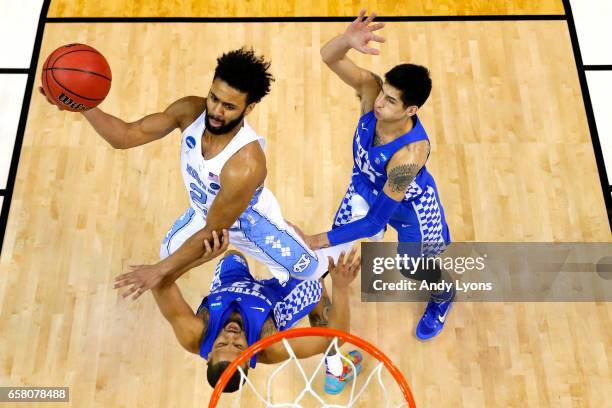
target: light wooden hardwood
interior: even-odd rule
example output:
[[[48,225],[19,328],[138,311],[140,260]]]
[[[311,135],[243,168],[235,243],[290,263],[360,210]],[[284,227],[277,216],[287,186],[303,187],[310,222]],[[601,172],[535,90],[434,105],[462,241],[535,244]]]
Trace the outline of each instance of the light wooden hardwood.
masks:
[[[167,1],[127,0],[112,0],[103,2],[92,0],[73,1],[67,0],[52,0],[48,15],[52,17],[97,17],[106,16],[129,17],[175,17],[179,16],[216,17],[276,17],[299,16],[356,16],[362,7],[376,11],[379,15],[390,16],[468,15],[545,14],[565,14],[561,0],[538,0],[534,1],[522,0],[497,0],[493,1],[479,0],[438,0],[434,1],[426,0],[370,0],[363,2],[342,2],[329,0],[289,1],[270,1],[262,0],[240,1],[223,0],[215,1],[177,0]]]
[[[112,279],[131,263],[156,261],[162,235],[189,204],[179,171],[179,132],[148,146],[127,151],[113,151],[78,114],[56,111],[37,94],[32,98],[0,267],[0,385],[70,385],[72,407],[202,407],[208,400],[204,361],[182,350],[149,293],[133,305],[123,301],[111,287]],[[378,58],[351,54],[359,64],[381,73],[403,60],[430,67],[435,89],[420,116],[432,139],[433,151],[428,166],[437,181],[454,241],[607,241],[611,239],[566,23],[560,22],[488,22],[388,24],[383,33],[388,39]],[[181,96],[206,94],[218,54],[247,43],[270,58],[276,79],[272,91],[248,117],[253,127],[268,139],[268,186],[276,194],[286,217],[314,233],[328,227],[351,174],[351,139],[359,112],[355,94],[320,63],[320,44],[343,29],[344,24],[47,24],[39,62],[57,46],[74,41],[91,44],[107,56],[113,70],[113,87],[101,108],[129,121],[160,110]],[[378,345],[403,370],[421,407],[498,407],[517,406],[604,407],[610,393],[611,305],[603,303],[458,303],[451,312],[443,334],[424,344],[414,338],[414,328],[422,312],[423,304],[361,304],[358,281],[352,286],[352,331]],[[208,264],[191,272],[179,281],[185,297],[195,308],[208,290],[214,265]],[[296,374],[279,377],[284,397],[299,390],[303,384]],[[253,369],[249,377],[262,389],[274,366]],[[222,406],[254,406],[250,397],[237,404],[227,397]],[[375,407],[380,395],[373,392],[363,406]],[[261,265],[252,265],[258,275],[266,274]]]

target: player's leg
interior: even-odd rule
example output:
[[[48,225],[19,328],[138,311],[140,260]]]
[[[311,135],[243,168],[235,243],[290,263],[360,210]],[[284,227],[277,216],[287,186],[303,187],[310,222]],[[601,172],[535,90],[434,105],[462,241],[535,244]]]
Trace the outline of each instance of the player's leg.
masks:
[[[341,251],[346,251],[351,245],[346,245],[340,248],[334,247],[316,251],[312,251],[293,228],[284,219],[276,198],[270,191],[264,188],[255,204],[251,205],[239,218],[240,230],[230,230],[231,243],[239,249],[267,265],[273,276],[281,282],[285,282],[291,277],[303,280],[317,280],[327,271],[327,256],[332,256],[336,261]]]
[[[343,391],[346,386],[355,376],[353,372],[353,366],[357,374],[361,373],[363,358],[362,354],[358,350],[354,350],[344,353],[337,353],[335,349],[330,349],[324,361],[326,370],[324,380],[324,391],[329,394],[338,394]],[[320,301],[317,305],[309,314],[309,318],[311,327],[328,327],[328,316],[331,305],[331,300],[325,286],[323,278],[321,280],[322,292]],[[352,366],[349,362],[352,362]]]
[[[450,235],[439,200],[437,193],[433,187],[428,187],[424,194],[413,203],[413,211],[405,213],[402,220],[392,220],[391,224],[398,232],[398,253],[414,257],[432,258],[440,255],[450,243]],[[455,289],[452,285],[446,289],[431,292],[425,311],[416,328],[416,334],[419,339],[426,340],[435,337],[442,330],[455,295]],[[402,271],[405,276],[415,280],[431,283],[438,283],[442,281],[449,283],[453,282],[449,274],[441,268],[437,262],[424,262],[426,266],[417,268],[416,270]]]

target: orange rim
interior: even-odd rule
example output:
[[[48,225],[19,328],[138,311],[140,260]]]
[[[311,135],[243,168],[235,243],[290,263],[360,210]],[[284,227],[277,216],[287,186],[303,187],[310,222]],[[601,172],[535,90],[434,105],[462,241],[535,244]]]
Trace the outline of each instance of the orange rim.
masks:
[[[413,396],[409,387],[405,379],[398,368],[393,364],[387,356],[376,347],[367,341],[351,334],[336,329],[320,328],[297,328],[278,332],[255,343],[248,348],[229,365],[220,378],[213,391],[208,407],[215,408],[227,383],[235,372],[238,366],[243,364],[255,354],[284,339],[300,337],[326,337],[339,338],[360,348],[381,361],[397,382],[410,408],[416,408]]]

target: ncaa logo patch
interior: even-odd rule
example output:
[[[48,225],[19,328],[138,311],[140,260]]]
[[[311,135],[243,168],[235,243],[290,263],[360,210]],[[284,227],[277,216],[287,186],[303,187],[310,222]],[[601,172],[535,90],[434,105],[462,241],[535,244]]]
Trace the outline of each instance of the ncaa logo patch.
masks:
[[[191,149],[195,147],[196,142],[194,137],[190,136],[189,135],[186,139],[186,143],[189,148]]]
[[[220,189],[220,185],[217,184],[213,182],[214,183],[210,183],[210,187],[215,190],[219,190]]]

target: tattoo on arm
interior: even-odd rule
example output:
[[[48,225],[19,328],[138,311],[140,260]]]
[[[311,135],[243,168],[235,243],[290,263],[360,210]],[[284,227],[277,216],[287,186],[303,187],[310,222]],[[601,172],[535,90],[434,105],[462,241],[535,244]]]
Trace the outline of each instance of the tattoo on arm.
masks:
[[[329,296],[323,295],[319,304],[309,315],[309,319],[311,327],[328,327],[329,321],[329,312],[332,305]]]
[[[391,191],[396,192],[405,192],[410,184],[416,176],[419,170],[419,166],[415,163],[406,164],[397,166],[391,169],[388,173],[388,180]]]

